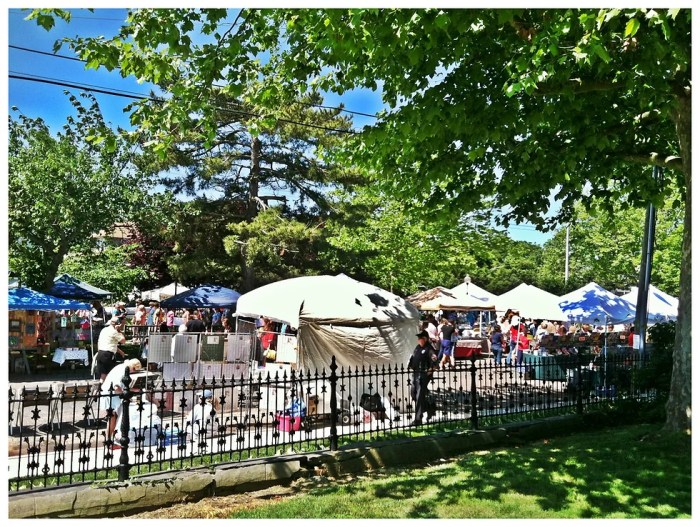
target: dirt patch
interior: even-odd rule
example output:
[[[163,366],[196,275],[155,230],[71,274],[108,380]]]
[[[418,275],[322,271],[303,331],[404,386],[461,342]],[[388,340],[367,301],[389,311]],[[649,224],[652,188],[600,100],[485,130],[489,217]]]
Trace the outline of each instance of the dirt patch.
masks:
[[[221,519],[228,518],[235,512],[254,509],[271,501],[275,502],[290,499],[290,495],[263,498],[255,497],[246,493],[227,496],[205,498],[197,502],[179,504],[155,510],[128,516],[129,518],[144,519],[194,519]]]

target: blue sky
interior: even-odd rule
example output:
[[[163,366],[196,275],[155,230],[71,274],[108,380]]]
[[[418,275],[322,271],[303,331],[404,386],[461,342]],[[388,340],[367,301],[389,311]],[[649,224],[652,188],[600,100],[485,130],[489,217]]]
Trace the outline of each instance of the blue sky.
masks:
[[[6,10],[8,32],[8,110],[14,117],[18,114],[10,109],[15,106],[24,114],[31,117],[41,117],[52,129],[57,130],[64,124],[66,117],[74,111],[63,91],[69,90],[76,95],[82,91],[40,82],[17,79],[9,76],[31,77],[52,81],[89,85],[95,88],[128,93],[134,95],[146,95],[151,87],[139,83],[133,78],[123,79],[117,71],[108,72],[103,68],[97,71],[85,69],[82,62],[44,55],[16,48],[23,48],[52,54],[54,41],[65,36],[112,36],[117,32],[126,15],[126,9],[97,9],[91,13],[84,9],[73,10],[73,20],[68,24],[60,20],[49,33],[35,23],[23,20],[29,12],[15,8]],[[366,90],[356,90],[342,95],[328,94],[325,104],[332,105],[344,103],[346,109],[371,114],[376,113],[382,106],[380,95]],[[128,115],[122,111],[131,99],[111,95],[95,93],[106,120],[115,126],[129,127]],[[532,225],[514,225],[508,231],[513,239],[541,244],[552,235],[537,232]],[[352,116],[357,129],[373,122],[372,118]],[[70,50],[66,46],[57,54],[71,57]]]

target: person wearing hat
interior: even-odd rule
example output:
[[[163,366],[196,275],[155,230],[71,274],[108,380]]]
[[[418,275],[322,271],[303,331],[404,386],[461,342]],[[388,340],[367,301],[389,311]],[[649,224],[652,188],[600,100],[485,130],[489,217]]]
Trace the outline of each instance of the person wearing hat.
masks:
[[[135,358],[126,361],[122,364],[115,365],[108,373],[103,381],[100,389],[102,398],[100,405],[107,412],[106,416],[108,420],[107,433],[107,440],[112,442],[118,417],[121,417],[121,411],[122,399],[121,394],[126,388],[122,381],[127,366],[131,374],[140,370],[142,366],[139,359]],[[113,444],[111,448],[115,450],[120,448],[120,445]]]
[[[113,316],[99,334],[98,345],[97,344],[98,351],[94,359],[95,363],[94,373],[103,382],[114,366],[117,366],[117,357],[125,358],[125,354],[118,346],[126,341],[125,335],[121,331],[121,322],[119,318]]]
[[[428,389],[428,384],[432,376],[432,372],[437,363],[437,356],[435,350],[429,341],[430,337],[427,331],[423,330],[416,334],[418,343],[411,356],[408,363],[408,368],[413,371],[413,378],[411,392],[411,396],[415,403],[415,415],[414,420],[409,424],[416,426],[422,424],[422,417],[426,407],[425,401]]]

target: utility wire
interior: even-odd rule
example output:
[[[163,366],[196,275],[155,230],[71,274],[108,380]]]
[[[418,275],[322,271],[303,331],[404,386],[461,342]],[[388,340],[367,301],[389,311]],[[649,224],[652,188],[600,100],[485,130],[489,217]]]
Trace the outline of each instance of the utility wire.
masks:
[[[91,92],[139,100],[148,100],[152,102],[162,103],[166,99],[140,95],[133,95],[103,88],[95,87],[46,78],[38,76],[30,76],[26,74],[11,74],[7,76],[11,79],[23,80],[83,90]],[[276,120],[282,123],[291,124],[338,133],[350,134],[354,135],[360,133],[354,130],[337,129],[314,124],[301,122],[288,119],[279,118]],[[257,118],[262,116],[256,113],[219,107],[214,108],[225,113],[225,112]]]
[[[87,61],[74,57],[34,49],[15,45],[7,46],[11,49],[37,54],[54,58],[57,58],[74,61],[82,63],[86,63]],[[337,110],[349,114],[368,117],[376,119],[380,119],[378,115],[355,111],[338,107],[305,103],[299,103],[305,105],[324,109]],[[219,88],[226,88],[223,86],[214,84],[213,86]]]

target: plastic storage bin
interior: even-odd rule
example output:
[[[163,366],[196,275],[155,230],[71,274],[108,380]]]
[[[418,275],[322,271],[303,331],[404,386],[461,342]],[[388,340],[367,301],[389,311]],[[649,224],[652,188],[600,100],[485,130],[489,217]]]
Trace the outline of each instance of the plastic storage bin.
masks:
[[[301,427],[301,423],[302,417],[298,416],[294,416],[281,414],[277,414],[277,418],[279,422],[277,426],[278,430],[287,432],[294,431],[299,431]]]

